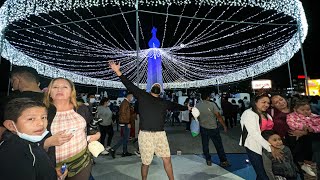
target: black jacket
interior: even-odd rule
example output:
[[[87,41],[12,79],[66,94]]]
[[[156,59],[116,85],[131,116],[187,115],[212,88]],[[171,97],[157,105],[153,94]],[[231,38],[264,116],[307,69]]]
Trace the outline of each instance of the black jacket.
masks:
[[[3,138],[0,143],[0,180],[18,180],[22,179],[29,180],[57,180],[57,177],[55,169],[47,154],[43,148],[39,143],[34,143],[27,141],[8,131],[3,134]]]

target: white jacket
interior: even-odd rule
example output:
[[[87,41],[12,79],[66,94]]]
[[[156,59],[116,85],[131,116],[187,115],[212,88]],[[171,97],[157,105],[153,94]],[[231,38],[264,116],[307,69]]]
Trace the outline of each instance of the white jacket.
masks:
[[[269,152],[271,152],[271,148],[269,142],[262,137],[259,122],[259,117],[251,108],[246,110],[245,110],[241,116],[240,125],[241,123],[241,127],[243,130],[243,126],[245,126],[248,132],[248,134],[244,144],[245,147],[258,154],[262,155],[262,148],[266,149]],[[242,135],[240,138],[240,143],[239,143],[241,146],[242,139]],[[268,119],[272,119],[271,115],[270,117],[267,113]]]

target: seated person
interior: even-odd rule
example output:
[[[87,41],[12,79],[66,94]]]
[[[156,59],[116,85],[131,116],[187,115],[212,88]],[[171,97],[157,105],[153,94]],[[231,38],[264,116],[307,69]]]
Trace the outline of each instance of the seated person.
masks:
[[[282,149],[283,153],[283,160],[279,160],[274,158],[271,153],[265,150],[263,150],[262,157],[265,170],[269,179],[270,180],[284,179],[289,180],[296,180],[297,178],[297,172],[298,170],[293,160],[293,157],[289,148],[283,144],[281,137],[272,130],[266,130],[261,133],[262,137],[266,140],[274,147],[280,149]]]
[[[57,172],[56,171],[46,152],[39,143],[48,133],[46,128],[48,123],[47,118],[47,110],[44,104],[40,102],[34,101],[29,98],[17,98],[8,102],[4,111],[4,123],[3,123],[7,130],[4,132],[2,140],[0,143],[0,167],[1,171],[0,176],[0,180],[19,179],[28,179],[33,180],[37,179],[48,180],[57,180],[57,173],[60,175],[59,179],[64,179],[67,172],[66,170],[63,176],[58,168]]]

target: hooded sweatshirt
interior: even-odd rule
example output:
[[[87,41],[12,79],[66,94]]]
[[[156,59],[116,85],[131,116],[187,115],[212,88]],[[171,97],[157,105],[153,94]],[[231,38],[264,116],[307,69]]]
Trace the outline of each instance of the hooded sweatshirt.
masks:
[[[29,141],[22,139],[18,136],[7,130],[3,135],[2,139],[0,142],[0,180],[17,180],[21,179],[32,180],[57,180],[57,177],[55,169],[46,152],[43,148],[39,143],[33,143]]]

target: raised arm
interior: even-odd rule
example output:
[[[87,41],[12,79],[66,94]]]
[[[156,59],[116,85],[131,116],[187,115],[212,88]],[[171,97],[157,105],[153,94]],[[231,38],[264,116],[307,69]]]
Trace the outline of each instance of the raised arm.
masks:
[[[136,86],[129,80],[124,76],[120,70],[120,63],[118,63],[118,64],[113,61],[109,61],[109,66],[116,74],[120,79],[121,81],[127,89],[128,91],[132,92],[135,97],[139,99],[143,93],[147,93]]]

